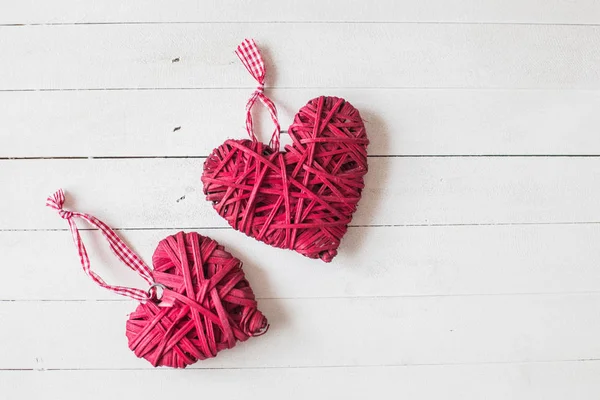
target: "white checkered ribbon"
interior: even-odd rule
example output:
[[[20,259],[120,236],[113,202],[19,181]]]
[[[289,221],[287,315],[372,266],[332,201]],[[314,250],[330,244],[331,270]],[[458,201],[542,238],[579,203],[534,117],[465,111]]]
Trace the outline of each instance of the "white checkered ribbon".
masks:
[[[254,78],[258,82],[258,86],[246,104],[246,126],[248,133],[253,141],[258,141],[253,130],[253,122],[251,110],[257,99],[266,107],[275,126],[275,129],[269,144],[272,149],[279,150],[280,144],[279,138],[280,134],[280,127],[277,115],[277,110],[272,100],[267,97],[264,93],[265,69],[265,65],[254,39],[245,39],[237,48],[235,52],[248,71]]]
[[[46,205],[58,211],[60,217],[68,221],[70,230],[75,244],[77,248],[83,269],[88,276],[100,286],[120,295],[126,296],[136,300],[145,301],[152,299],[156,293],[152,290],[156,288],[152,272],[150,268],[142,261],[140,257],[125,244],[110,227],[98,219],[90,215],[82,213],[65,210],[63,208],[65,197],[63,190],[59,189],[56,193],[47,198]],[[146,291],[140,289],[127,287],[110,285],[105,282],[101,277],[91,270],[90,261],[76,224],[73,218],[80,218],[86,221],[93,226],[99,229],[102,234],[107,240],[112,251],[124,264],[136,272],[150,285],[150,289]]]

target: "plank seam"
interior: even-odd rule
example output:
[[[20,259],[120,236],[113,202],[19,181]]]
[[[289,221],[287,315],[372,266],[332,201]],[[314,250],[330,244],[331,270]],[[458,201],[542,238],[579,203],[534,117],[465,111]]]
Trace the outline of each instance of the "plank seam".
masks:
[[[599,158],[600,154],[406,154],[390,155],[370,154],[367,158]],[[7,156],[0,157],[0,161],[57,160],[111,160],[116,159],[120,160],[173,159],[205,159],[209,156],[192,155],[188,156],[122,156],[117,155],[113,156],[22,156],[13,157]]]
[[[600,296],[600,291],[576,291],[574,292],[538,292],[494,293],[474,293],[440,294],[415,294],[393,295],[375,295],[353,296],[311,297],[263,297],[257,296],[256,299],[260,301],[278,301],[283,300],[296,301],[294,300],[305,301],[340,300],[371,300],[402,299],[425,298],[459,298],[482,297],[530,297],[553,296]],[[132,300],[119,298],[109,299],[0,299],[0,303],[128,303]]]
[[[382,228],[425,227],[477,227],[500,226],[538,226],[571,225],[599,225],[600,221],[557,221],[555,222],[509,222],[487,223],[461,223],[405,224],[376,224],[370,225],[366,224],[352,225],[347,226],[350,228]],[[234,230],[230,227],[226,226],[206,226],[204,227],[117,227],[112,229],[116,231],[146,231],[169,230]],[[69,229],[63,228],[0,228],[0,232],[65,232]],[[79,231],[95,231],[98,229],[92,228],[80,228]]]
[[[275,90],[449,90],[472,91],[551,91],[562,92],[567,91],[594,92],[599,92],[600,90],[596,89],[539,87],[505,87],[451,86],[272,86],[266,85],[264,89]],[[23,92],[68,92],[91,91],[174,91],[219,90],[254,90],[254,87],[246,86],[231,86],[229,87],[126,87],[90,88],[36,88],[4,89],[0,88],[0,93]]]
[[[562,23],[540,22],[503,22],[481,21],[474,22],[462,21],[437,21],[433,20],[415,21],[385,21],[369,20],[365,21],[337,20],[308,21],[292,20],[283,21],[273,20],[241,21],[229,20],[227,21],[133,21],[79,22],[13,23],[1,23],[0,27],[13,28],[42,27],[79,26],[109,26],[113,25],[117,26],[128,25],[134,26],[139,25],[214,25],[243,24],[266,25],[270,24],[277,25],[295,24],[304,25],[370,25],[374,24],[383,25],[446,25],[483,26],[487,25],[494,26],[556,26],[579,27],[599,27],[600,23]]]
[[[438,363],[420,363],[408,364],[409,363],[391,364],[339,365],[315,365],[283,366],[269,366],[229,367],[211,367],[191,366],[185,369],[176,370],[182,372],[193,370],[261,370],[284,369],[325,369],[388,368],[434,367],[469,366],[492,365],[519,365],[584,362],[582,363],[595,363],[600,361],[600,358],[580,358],[578,359],[542,360],[516,361],[496,361],[474,362]],[[164,372],[166,369],[158,368],[0,368],[0,372],[16,371],[27,372],[46,372],[69,371],[155,371]]]

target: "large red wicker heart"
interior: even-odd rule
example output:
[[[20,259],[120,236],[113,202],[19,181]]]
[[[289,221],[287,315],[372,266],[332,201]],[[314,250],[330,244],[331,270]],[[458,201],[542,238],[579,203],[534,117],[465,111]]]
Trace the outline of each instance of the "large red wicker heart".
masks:
[[[263,333],[267,327],[267,320],[258,309],[253,292],[244,275],[241,262],[226,251],[216,241],[193,232],[186,234],[182,232],[161,240],[153,256],[155,282],[165,288],[160,302],[148,301],[140,304],[130,316],[126,326],[126,333],[130,347],[138,357],[143,357],[155,366],[166,366],[182,368],[197,361],[215,356],[221,350],[234,347],[235,343]]]
[[[296,115],[288,131],[293,143],[285,147],[285,152],[276,151],[256,140],[228,140],[213,151],[205,162],[202,180],[207,200],[212,201],[214,208],[233,228],[272,246],[294,250],[310,258],[319,258],[328,263],[333,259],[355,211],[364,186],[363,177],[367,171],[367,150],[368,140],[363,122],[357,109],[344,99],[333,97],[318,97],[308,102]]]

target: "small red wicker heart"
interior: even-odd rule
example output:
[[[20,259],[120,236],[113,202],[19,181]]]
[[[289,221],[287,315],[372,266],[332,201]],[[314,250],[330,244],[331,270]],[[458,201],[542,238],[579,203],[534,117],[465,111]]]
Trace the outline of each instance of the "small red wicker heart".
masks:
[[[167,366],[181,368],[200,360],[215,356],[221,350],[234,347],[235,343],[264,333],[267,327],[267,320],[258,309],[253,292],[244,275],[241,262],[226,251],[216,241],[193,232],[186,234],[182,232],[161,240],[153,256],[155,282],[165,288],[160,302],[148,301],[140,304],[130,316],[126,326],[126,333],[131,350],[139,357],[145,358],[154,366]]]
[[[337,253],[337,249],[360,199],[364,185],[363,178],[367,171],[367,150],[368,140],[363,122],[357,109],[343,99],[334,97],[318,97],[308,102],[296,115],[288,132],[293,142],[282,153],[255,140],[228,140],[213,151],[205,162],[202,178],[205,193],[215,209],[233,228],[272,246],[294,250],[310,258],[319,258],[326,262],[331,261]]]
[[[46,205],[57,211],[61,218],[67,220],[84,272],[98,285],[117,294],[142,302],[130,316],[125,328],[130,348],[138,357],[146,358],[154,366],[165,366],[183,368],[198,360],[216,356],[218,351],[232,347],[239,341],[263,334],[268,328],[267,320],[257,308],[254,294],[245,277],[241,263],[214,240],[195,233],[180,233],[161,240],[153,256],[154,271],[106,224],[92,215],[64,209],[65,195],[62,188],[47,198]],[[109,284],[92,270],[88,254],[74,219],[84,220],[100,231],[116,257],[126,266],[134,271],[150,285],[149,290]],[[162,287],[162,297],[158,300],[157,287]]]

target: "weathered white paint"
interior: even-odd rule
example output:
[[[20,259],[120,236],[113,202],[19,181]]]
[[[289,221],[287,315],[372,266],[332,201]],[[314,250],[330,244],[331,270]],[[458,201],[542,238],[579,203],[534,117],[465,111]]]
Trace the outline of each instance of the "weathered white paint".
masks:
[[[470,400],[597,399],[600,350],[600,206],[600,158],[576,156],[600,154],[600,3],[594,0],[461,1],[295,2],[260,1],[84,2],[74,0],[36,1],[2,2],[0,9],[0,390],[0,398],[93,399],[232,395],[249,399],[388,398]],[[199,178],[204,157],[227,137],[243,137],[243,106],[254,84],[231,52],[240,39],[255,36],[265,50],[269,69],[268,92],[277,102],[284,128],[307,100],[322,93],[346,97],[363,112],[371,140],[367,189],[337,258],[329,266],[283,250],[269,248],[226,227],[203,198]],[[45,197],[60,186],[71,192],[68,205],[97,215],[121,230],[120,234],[148,260],[158,240],[181,229],[195,229],[218,240],[245,262],[245,271],[271,324],[271,332],[184,371],[154,370],[129,352],[124,334],[125,317],[136,304],[96,288],[82,272],[65,223],[43,205]],[[144,286],[116,262],[96,231],[84,231],[94,267],[110,282]],[[270,131],[262,112],[262,132]]]
[[[600,333],[600,294],[573,294],[569,295],[520,295],[498,296],[335,298],[323,299],[267,299],[259,301],[259,306],[271,323],[271,329],[265,336],[248,341],[220,354],[215,358],[194,365],[190,368],[260,368],[393,365],[537,362],[544,362],[600,358],[600,342],[596,339]],[[49,302],[0,302],[0,315],[4,326],[20,328],[0,330],[0,342],[5,343],[26,343],[27,346],[3,346],[0,368],[36,369],[84,369],[153,368],[147,361],[136,358],[127,347],[125,324],[127,315],[137,307],[134,301],[103,302],[93,301],[55,301]]]
[[[239,62],[233,51],[243,37],[254,36],[264,49],[270,74],[266,81],[269,86],[303,88],[407,87],[411,88],[600,89],[600,26],[452,24],[324,24],[222,23],[210,24],[91,25],[0,27],[0,86],[1,90],[157,88],[223,88],[252,87],[255,83]]]
[[[596,245],[600,240],[600,225],[581,225],[367,227],[351,228],[343,240],[339,255],[328,266],[292,252],[263,246],[231,229],[198,229],[200,233],[211,237],[223,244],[235,255],[243,260],[246,274],[259,298],[309,298],[387,296],[435,296],[597,292],[600,282],[600,248]],[[118,300],[122,298],[96,286],[82,271],[69,234],[64,231],[35,231],[13,232],[0,232],[4,260],[18,260],[19,268],[0,268],[0,300]],[[82,236],[87,244],[93,266],[107,281],[145,288],[145,282],[115,259],[97,231],[83,231]],[[149,262],[157,243],[166,236],[175,233],[177,229],[127,230],[118,232]]]
[[[4,7],[0,16],[0,24],[118,23],[125,22],[272,22],[276,23],[292,21],[310,22],[314,21],[329,22],[351,21],[366,22],[441,22],[494,23],[552,23],[591,24],[600,22],[600,5],[595,0],[530,0],[526,1],[512,0],[422,0],[417,2],[408,0],[379,0],[373,3],[365,1],[359,2],[304,0],[290,0],[283,2],[275,0],[212,0],[196,1],[180,0],[160,2],[106,0],[92,3],[75,0],[59,0],[39,2],[32,0],[21,0]]]
[[[597,187],[600,187],[600,158],[530,157],[460,157],[422,158],[376,157],[370,159],[365,189],[352,225],[400,225],[600,222]],[[63,229],[67,226],[51,209],[43,207],[46,197],[61,187],[73,194],[67,206],[91,213],[117,228],[191,228],[228,226],[205,199],[200,178],[204,159],[152,159],[0,160],[0,184],[10,195],[4,200],[5,210],[0,216],[0,229]],[[27,210],[20,214],[9,210]]]
[[[277,400],[283,397],[303,399],[350,399],[363,400],[367,398],[429,400],[437,398],[468,400],[497,400],[516,399],[539,400],[563,400],[571,397],[580,400],[596,400],[599,387],[600,362],[596,361],[446,365],[298,368],[293,367],[281,368],[186,370],[69,370],[3,371],[0,383],[0,392],[15,393],[23,399],[46,398],[103,400],[115,397],[115,391],[123,398],[140,399],[154,398],[164,393],[173,398],[187,397],[192,393],[218,397],[224,393],[233,398]]]
[[[277,104],[282,128],[287,129],[297,111],[310,99],[325,93],[345,98],[358,108],[365,119],[370,140],[369,155],[380,155],[599,154],[600,91],[578,90],[463,90],[441,89],[277,89],[267,91]],[[177,156],[205,156],[225,138],[246,138],[244,107],[252,89],[206,89],[198,90],[103,91],[0,92],[0,157]],[[273,125],[264,109],[255,114],[262,118],[256,126],[265,142]]]

